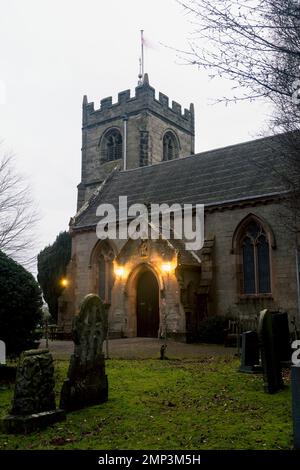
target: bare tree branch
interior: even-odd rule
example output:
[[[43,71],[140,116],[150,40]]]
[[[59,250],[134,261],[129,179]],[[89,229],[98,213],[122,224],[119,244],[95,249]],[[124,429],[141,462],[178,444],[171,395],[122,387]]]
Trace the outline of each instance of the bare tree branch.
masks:
[[[269,168],[285,187],[289,195],[282,203],[278,214],[285,228],[291,231],[295,236],[295,245],[299,246],[298,235],[300,231],[300,0],[177,0],[191,20],[193,31],[189,44],[189,50],[176,52],[187,63],[208,70],[211,78],[219,77],[231,80],[234,85],[227,96],[218,98],[216,102],[243,101],[261,98],[270,102],[274,113],[268,124],[268,134],[278,135],[274,142],[274,146],[269,153],[272,156],[264,160],[264,166]],[[253,160],[253,165],[258,166],[257,162]],[[269,144],[272,148],[272,139]]]
[[[6,254],[22,264],[29,267],[35,262],[35,257],[32,256],[32,252],[35,242],[35,237],[34,232],[39,218],[37,209],[33,201],[31,194],[30,186],[22,176],[15,171],[14,160],[13,156],[3,154],[2,159],[0,156],[0,250],[6,253]]]
[[[266,97],[274,100],[278,96],[291,97],[292,83],[299,77],[300,53],[300,0],[177,0],[192,19],[193,34],[189,42],[190,50],[186,51],[178,51],[180,56],[185,59],[187,63],[196,65],[209,71],[211,77],[222,77],[235,81],[238,86],[240,93],[225,97],[225,101],[234,101],[247,98],[258,97]]]

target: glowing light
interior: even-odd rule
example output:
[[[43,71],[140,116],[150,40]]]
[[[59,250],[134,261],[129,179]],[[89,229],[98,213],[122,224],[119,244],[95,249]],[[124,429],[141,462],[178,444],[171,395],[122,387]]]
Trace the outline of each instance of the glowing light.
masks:
[[[120,277],[122,277],[124,274],[124,268],[122,267],[117,267],[115,270],[115,274]]]
[[[63,287],[67,287],[69,283],[68,279],[64,278],[63,277],[60,281],[60,285]]]
[[[114,268],[114,272],[117,277],[121,278],[125,278],[126,276],[126,271],[124,267],[119,265],[115,265]]]
[[[166,273],[170,273],[172,271],[172,267],[171,263],[167,262],[169,263],[163,263],[161,266],[162,271]]]

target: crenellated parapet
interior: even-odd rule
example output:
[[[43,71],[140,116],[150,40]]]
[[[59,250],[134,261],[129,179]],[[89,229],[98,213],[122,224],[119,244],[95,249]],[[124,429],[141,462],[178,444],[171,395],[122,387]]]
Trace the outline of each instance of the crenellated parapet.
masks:
[[[121,119],[126,115],[128,117],[140,114],[142,110],[147,111],[164,119],[167,123],[174,124],[189,133],[194,134],[194,108],[192,103],[189,109],[182,110],[181,105],[173,100],[170,107],[169,97],[160,92],[157,100],[155,96],[155,89],[149,85],[148,75],[145,74],[144,82],[135,88],[135,93],[132,97],[130,90],[121,91],[118,95],[117,103],[113,103],[112,97],[108,97],[101,99],[99,108],[95,110],[94,102],[88,102],[85,94],[83,101],[83,128],[90,128],[104,123]]]

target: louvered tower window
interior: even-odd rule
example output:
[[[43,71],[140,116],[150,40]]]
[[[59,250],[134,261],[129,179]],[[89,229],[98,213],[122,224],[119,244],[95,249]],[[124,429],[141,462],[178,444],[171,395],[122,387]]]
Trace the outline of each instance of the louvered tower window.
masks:
[[[105,162],[117,160],[122,158],[123,154],[122,145],[122,138],[121,133],[116,129],[112,129],[114,130],[109,131],[104,135],[101,146],[101,162]]]
[[[169,131],[164,135],[163,140],[163,161],[171,160],[177,158],[178,156],[179,148],[178,150],[178,145],[176,137],[172,132]]]

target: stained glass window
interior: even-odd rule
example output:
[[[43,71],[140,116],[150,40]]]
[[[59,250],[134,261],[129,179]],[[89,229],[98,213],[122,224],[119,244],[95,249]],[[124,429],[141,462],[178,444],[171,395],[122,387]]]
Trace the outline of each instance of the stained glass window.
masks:
[[[243,258],[244,290],[244,294],[253,294],[256,292],[255,283],[255,269],[254,250],[254,246],[251,239],[248,237],[246,237],[243,244]]]
[[[267,236],[261,225],[255,221],[251,221],[245,228],[241,240],[241,250],[243,270],[243,294],[267,294],[271,292],[270,255],[269,241]]]
[[[258,240],[257,249],[258,267],[259,289],[259,293],[269,293],[271,289],[270,288],[270,274],[269,251],[269,245],[267,241],[265,236],[261,236]]]

